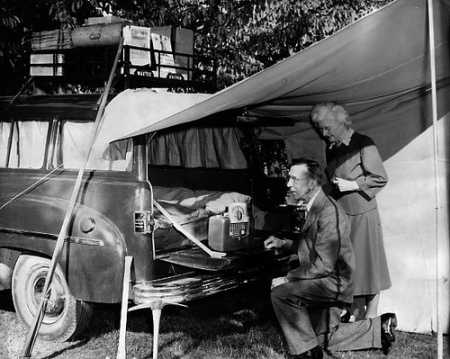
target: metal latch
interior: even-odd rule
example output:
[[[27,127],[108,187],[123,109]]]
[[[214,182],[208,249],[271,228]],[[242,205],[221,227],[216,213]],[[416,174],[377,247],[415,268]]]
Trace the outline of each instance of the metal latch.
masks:
[[[135,233],[145,234],[150,233],[152,233],[154,229],[154,218],[152,212],[148,211],[136,211],[134,215],[134,221]]]

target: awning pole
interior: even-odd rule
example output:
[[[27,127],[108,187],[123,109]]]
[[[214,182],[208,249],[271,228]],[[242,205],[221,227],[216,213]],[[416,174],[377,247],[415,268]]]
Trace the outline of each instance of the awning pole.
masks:
[[[440,232],[439,227],[440,207],[439,184],[438,151],[437,120],[436,75],[434,24],[433,0],[428,0],[429,32],[431,80],[432,100],[433,135],[434,153],[435,190],[435,200],[436,206],[435,210],[436,238],[436,319],[437,341],[437,359],[443,359],[443,335],[440,323],[440,275],[439,270],[440,266],[439,255],[440,257],[439,244]]]
[[[42,292],[43,294],[38,306],[23,346],[19,359],[31,358],[32,351],[44,317],[49,296],[50,296],[50,288],[55,271],[64,247],[65,240],[74,211],[81,186],[84,173],[96,138],[99,130],[102,124],[104,111],[106,105],[109,92],[111,88],[119,60],[122,52],[123,44],[123,38],[121,38],[114,63],[104,90],[100,98],[100,106],[97,113],[94,125],[94,130],[91,136],[88,149],[85,160],[79,170],[65,215],[53,252],[52,257]]]

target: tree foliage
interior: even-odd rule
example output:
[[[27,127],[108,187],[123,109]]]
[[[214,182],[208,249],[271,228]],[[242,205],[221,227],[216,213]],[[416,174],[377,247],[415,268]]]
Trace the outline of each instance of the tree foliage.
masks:
[[[194,30],[196,35],[195,48],[198,53],[214,56],[218,61],[219,88],[230,85],[263,69],[329,36],[352,22],[393,0],[186,0],[0,0],[0,66],[7,65],[13,70],[22,62],[20,58],[22,39],[33,31],[80,26],[87,17],[107,14],[129,19],[137,25],[150,27],[168,25],[178,26]]]

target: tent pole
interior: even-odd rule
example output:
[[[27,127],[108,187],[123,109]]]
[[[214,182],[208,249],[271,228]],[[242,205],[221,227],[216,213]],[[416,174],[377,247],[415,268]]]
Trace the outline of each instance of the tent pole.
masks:
[[[43,295],[41,299],[24,343],[19,359],[31,358],[32,351],[44,317],[48,300],[51,292],[50,288],[54,274],[63,250],[65,240],[74,211],[76,204],[76,200],[79,194],[85,169],[100,127],[103,120],[104,109],[106,105],[108,96],[122,51],[124,39],[121,37],[116,56],[108,81],[105,85],[104,91],[101,95],[100,100],[100,106],[97,113],[95,121],[94,130],[90,139],[88,150],[84,162],[80,168],[74,186],[60,231],[53,251],[52,258],[46,277],[43,290]]]
[[[434,158],[435,186],[435,195],[436,211],[435,215],[436,221],[436,318],[437,340],[437,354],[438,359],[443,359],[443,335],[440,323],[440,292],[439,277],[440,279],[439,270],[440,265],[439,256],[439,240],[440,236],[439,223],[440,208],[439,183],[438,152],[437,120],[436,77],[435,49],[434,26],[433,0],[428,0],[429,33],[431,78],[432,100],[433,130]]]

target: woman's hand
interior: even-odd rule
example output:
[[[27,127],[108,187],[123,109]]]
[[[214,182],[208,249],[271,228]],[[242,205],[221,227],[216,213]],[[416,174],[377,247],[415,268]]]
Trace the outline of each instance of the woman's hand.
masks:
[[[332,182],[339,190],[341,192],[356,191],[360,189],[356,181],[351,181],[347,180],[337,177],[335,177]]]

